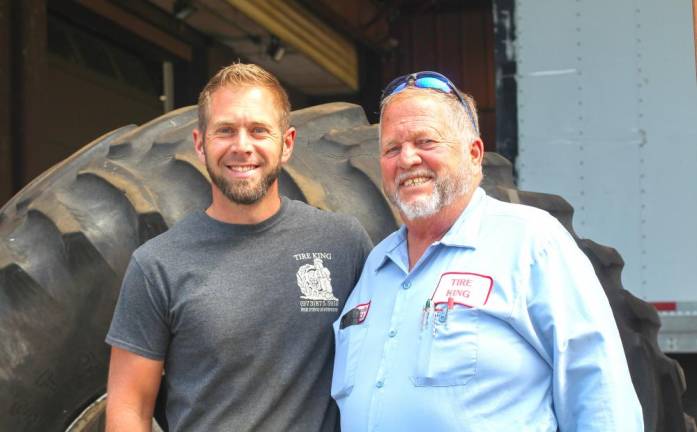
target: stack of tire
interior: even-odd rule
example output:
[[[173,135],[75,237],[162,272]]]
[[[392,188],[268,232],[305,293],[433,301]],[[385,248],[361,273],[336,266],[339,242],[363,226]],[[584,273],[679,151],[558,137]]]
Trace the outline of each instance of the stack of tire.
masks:
[[[104,135],[37,178],[0,209],[0,425],[1,431],[102,431],[109,349],[104,339],[129,257],[136,247],[170,227],[191,210],[205,208],[210,201],[209,177],[194,152],[190,133],[197,123],[194,106],[174,111],[140,127],[128,126]],[[323,209],[355,215],[376,243],[398,227],[399,218],[381,193],[376,126],[369,124],[361,107],[352,104],[335,103],[294,111],[290,122],[299,130],[293,158],[281,173],[281,193]],[[642,404],[647,431],[686,431],[691,423],[683,413],[681,397],[686,387],[678,364],[662,354],[656,343],[660,322],[654,309],[622,288],[620,277],[623,261],[615,250],[578,237],[578,244],[590,258],[610,300],[630,366],[633,382]],[[532,205],[550,211],[573,235],[571,206],[559,196],[516,190],[510,163],[497,154],[486,153],[484,190],[502,200]]]

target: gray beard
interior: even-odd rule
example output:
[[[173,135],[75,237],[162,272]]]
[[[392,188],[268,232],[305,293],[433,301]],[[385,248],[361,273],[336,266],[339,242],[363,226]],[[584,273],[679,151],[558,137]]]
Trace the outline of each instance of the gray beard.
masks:
[[[457,198],[470,193],[473,175],[472,171],[464,166],[458,176],[441,178],[436,177],[435,189],[432,194],[409,203],[402,202],[399,196],[399,181],[395,179],[395,187],[393,193],[386,193],[390,202],[397,207],[404,217],[408,220],[413,220],[433,216],[445,207],[449,205]]]

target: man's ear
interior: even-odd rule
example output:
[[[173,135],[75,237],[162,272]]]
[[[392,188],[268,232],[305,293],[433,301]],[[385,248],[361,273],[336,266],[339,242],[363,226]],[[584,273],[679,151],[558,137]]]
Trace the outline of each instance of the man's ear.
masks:
[[[282,163],[286,163],[290,158],[292,154],[293,149],[296,136],[296,129],[291,126],[286,131],[283,136],[282,145],[282,152],[281,159]]]
[[[471,163],[477,166],[482,166],[484,154],[484,146],[483,142],[481,138],[477,138],[470,144],[469,155],[471,159]]]
[[[200,161],[205,164],[205,148],[204,150],[205,140],[204,134],[197,128],[193,129],[193,139],[195,150],[197,154]]]

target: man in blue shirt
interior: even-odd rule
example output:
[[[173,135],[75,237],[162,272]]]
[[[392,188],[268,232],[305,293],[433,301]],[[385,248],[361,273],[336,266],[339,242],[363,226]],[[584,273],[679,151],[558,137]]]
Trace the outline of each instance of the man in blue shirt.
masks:
[[[380,243],[370,254],[358,283],[334,326],[336,349],[332,394],[339,404],[343,431],[611,431],[643,431],[642,411],[630,378],[617,328],[606,297],[587,258],[556,219],[540,209],[496,201],[478,187],[482,178],[483,144],[479,136],[474,101],[459,93],[448,79],[434,72],[421,72],[395,79],[383,93],[380,129],[380,159],[385,194],[398,209],[406,225]]]

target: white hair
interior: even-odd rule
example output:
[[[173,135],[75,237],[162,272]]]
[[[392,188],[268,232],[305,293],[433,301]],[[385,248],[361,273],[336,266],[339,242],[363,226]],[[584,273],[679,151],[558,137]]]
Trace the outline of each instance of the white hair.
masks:
[[[427,94],[435,100],[444,104],[447,117],[447,122],[452,132],[465,149],[475,140],[480,138],[479,129],[478,117],[475,100],[469,95],[464,93],[460,93],[465,103],[467,103],[472,116],[471,120],[467,110],[455,95],[442,92],[437,90],[412,87],[408,87],[398,93],[392,94],[381,101],[380,108],[380,122],[382,122],[383,115],[388,105],[398,98],[407,97],[418,97]]]

